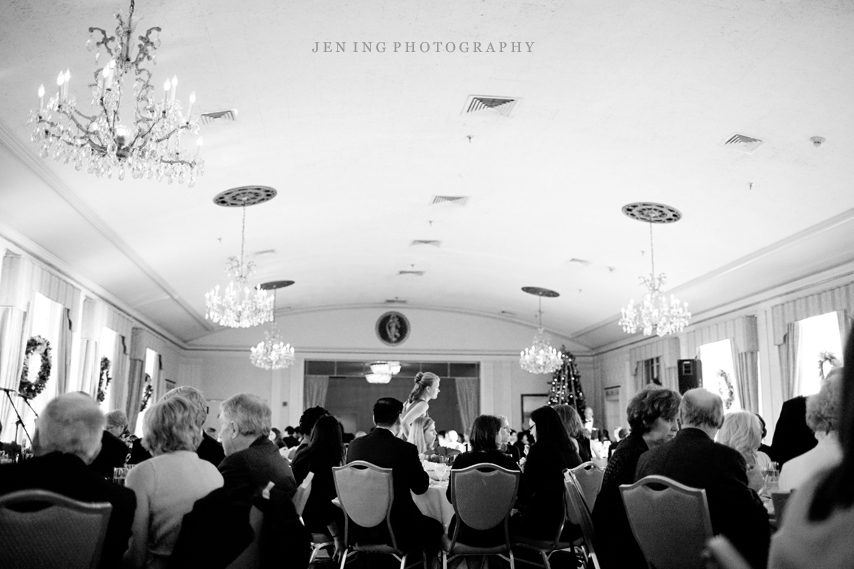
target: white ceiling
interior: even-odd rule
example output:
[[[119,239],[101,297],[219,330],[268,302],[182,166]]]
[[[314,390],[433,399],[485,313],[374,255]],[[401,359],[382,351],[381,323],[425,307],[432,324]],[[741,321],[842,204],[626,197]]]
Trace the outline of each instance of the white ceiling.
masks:
[[[204,129],[207,172],[195,188],[136,180],[99,180],[61,164],[40,159],[25,122],[41,82],[50,90],[60,69],[72,70],[71,93],[87,100],[84,81],[96,68],[85,47],[89,25],[113,29],[116,2],[7,0],[0,5],[0,226],[6,236],[23,235],[181,342],[200,341],[218,328],[204,320],[204,292],[227,281],[222,266],[240,248],[240,210],[215,207],[211,198],[230,187],[252,184],[269,185],[280,192],[272,202],[247,209],[247,251],[276,250],[259,258],[255,282],[290,278],[297,284],[278,293],[280,314],[325,308],[376,306],[397,297],[413,306],[493,315],[534,324],[537,300],[519,291],[522,286],[544,286],[562,294],[544,301],[544,326],[592,349],[612,343],[623,335],[615,323],[621,305],[642,294],[637,277],[648,272],[649,228],[621,214],[621,206],[634,201],[663,201],[684,213],[680,223],[655,227],[656,267],[695,314],[854,259],[854,3],[843,0],[658,0],[479,2],[451,0],[147,1],[136,2],[141,27],[163,27],[153,84],[178,74],[180,98],[196,91],[198,111],[238,109],[238,122]],[[522,42],[522,53],[405,52],[405,42],[469,42]],[[463,115],[468,95],[508,96],[520,99],[510,117]],[[734,132],[766,141],[751,155],[721,145]],[[347,42],[345,53],[312,53],[316,41]],[[466,206],[430,205],[435,195],[468,196]],[[386,42],[386,52],[353,53],[353,42]],[[413,239],[441,239],[440,248],[409,246]],[[398,270],[425,270],[424,277],[399,277]],[[809,141],[815,135],[827,138],[819,149]]]

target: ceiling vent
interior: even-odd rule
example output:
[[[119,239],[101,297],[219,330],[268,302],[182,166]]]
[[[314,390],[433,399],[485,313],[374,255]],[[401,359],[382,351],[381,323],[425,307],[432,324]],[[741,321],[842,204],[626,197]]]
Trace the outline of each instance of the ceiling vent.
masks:
[[[411,270],[402,270],[397,274],[400,276],[411,276],[422,277],[425,273],[425,271]]]
[[[462,206],[466,205],[468,197],[462,196],[435,196],[432,201],[432,205],[443,204],[451,204],[455,205]]]
[[[202,125],[208,125],[232,122],[236,122],[238,113],[237,109],[227,109],[229,110],[214,111],[207,113],[203,113],[200,118]]]
[[[737,133],[730,136],[723,144],[723,146],[735,149],[746,153],[750,153],[754,151],[765,142],[756,138]]]
[[[438,248],[441,246],[441,241],[437,240],[411,240],[411,246],[430,246]]]
[[[518,99],[513,98],[487,96],[469,96],[465,106],[463,114],[495,114],[507,117],[510,115]]]
[[[274,249],[269,249],[267,250],[258,251],[250,255],[255,258],[261,257],[272,256],[276,254],[276,250]]]
[[[385,300],[385,304],[405,304],[408,302],[405,300],[396,298],[394,299],[389,299]]]

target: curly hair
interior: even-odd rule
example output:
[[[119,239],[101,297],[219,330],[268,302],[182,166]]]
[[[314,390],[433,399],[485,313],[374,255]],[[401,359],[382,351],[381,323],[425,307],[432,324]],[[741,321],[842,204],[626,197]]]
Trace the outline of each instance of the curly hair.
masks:
[[[644,434],[650,431],[652,426],[659,417],[671,421],[677,416],[682,398],[677,392],[654,384],[648,384],[632,398],[627,407],[627,420],[633,433]]]
[[[159,401],[146,412],[143,425],[143,437],[142,444],[153,455],[160,455],[182,450],[195,451],[201,442],[203,436],[196,423],[198,412],[198,407],[182,396],[174,396]]]
[[[806,405],[806,421],[809,427],[815,432],[833,432],[837,430],[841,411],[842,389],[842,368],[833,368],[822,383],[819,393],[808,397]]]
[[[725,414],[723,425],[717,436],[717,442],[736,450],[751,464],[755,460],[757,452],[761,442],[761,425],[756,415],[747,411],[738,411]]]

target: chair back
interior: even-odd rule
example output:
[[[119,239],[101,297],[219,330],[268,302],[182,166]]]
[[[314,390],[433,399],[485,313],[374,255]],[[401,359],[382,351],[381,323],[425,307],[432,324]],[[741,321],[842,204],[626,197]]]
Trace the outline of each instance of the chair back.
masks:
[[[93,569],[98,566],[113,505],[106,503],[83,503],[52,492],[41,490],[23,490],[0,497],[0,549],[3,567],[46,567],[55,566],[58,560],[63,560],[63,566],[68,568]],[[33,504],[43,504],[48,506],[31,512]]]
[[[592,566],[596,569],[600,569],[594,547],[595,537],[595,531],[590,512],[584,502],[583,495],[578,485],[577,479],[570,475],[565,476],[565,497],[567,510],[573,514],[575,518],[579,520],[579,524],[581,527],[585,551],[588,563],[584,567]]]
[[[575,480],[577,486],[580,491],[589,512],[593,511],[596,498],[600,490],[604,476],[604,469],[591,461],[588,461],[575,468],[570,469],[570,473]]]
[[[516,498],[521,472],[513,471],[494,464],[477,464],[451,472],[449,485],[451,493],[451,501],[459,521],[476,530],[489,530],[507,521]],[[460,524],[457,524],[455,534],[458,532]]]
[[[726,537],[720,535],[712,538],[707,542],[706,557],[707,562],[706,569],[751,569],[750,565],[741,555]]]
[[[653,475],[645,477],[631,485],[621,485],[620,490],[632,532],[648,563],[658,569],[690,569],[703,567],[702,554],[706,541],[713,536],[705,490],[688,487],[666,477]]]
[[[364,528],[373,528],[386,521],[391,538],[393,548],[398,549],[389,518],[394,497],[392,472],[392,468],[382,468],[365,461],[355,461],[340,467],[332,467],[338,497],[345,514],[345,546],[349,546],[349,520]]]
[[[776,519],[778,527],[781,527],[785,508],[788,501],[791,496],[792,492],[771,492],[771,498],[774,510],[774,515]]]
[[[227,569],[257,569],[261,567],[261,540],[263,525],[264,514],[259,508],[253,505],[249,512],[249,523],[254,533],[254,537],[252,541],[235,560],[225,567]]]
[[[309,472],[306,477],[297,489],[292,499],[297,515],[301,517],[306,505],[306,504],[311,492],[311,487],[314,474],[313,472]]]

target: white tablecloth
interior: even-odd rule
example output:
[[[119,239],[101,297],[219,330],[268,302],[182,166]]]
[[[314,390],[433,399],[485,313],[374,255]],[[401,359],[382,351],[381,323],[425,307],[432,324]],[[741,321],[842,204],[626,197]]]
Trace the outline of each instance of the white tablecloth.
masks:
[[[429,488],[424,494],[419,495],[412,493],[413,500],[418,508],[423,514],[439,521],[442,523],[446,531],[454,514],[453,506],[446,497],[448,482],[435,482],[431,481]]]

